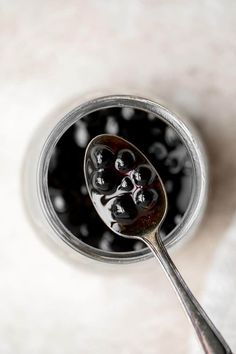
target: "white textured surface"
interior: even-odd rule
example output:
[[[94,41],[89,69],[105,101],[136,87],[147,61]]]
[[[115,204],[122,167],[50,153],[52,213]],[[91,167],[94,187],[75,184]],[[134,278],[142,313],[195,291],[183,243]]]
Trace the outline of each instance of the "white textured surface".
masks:
[[[221,242],[216,252],[214,260],[210,271],[206,278],[207,282],[202,302],[209,315],[220,327],[231,344],[231,348],[236,348],[236,337],[235,333],[236,325],[236,300],[235,296],[236,282],[235,272],[236,266],[236,237],[235,239],[236,231],[236,217],[235,215],[230,225],[224,236],[224,238]],[[192,354],[200,354],[201,350],[192,342]]]
[[[0,0],[0,85],[1,127],[0,134],[1,192],[0,303],[0,353],[7,354],[58,354],[62,353],[101,354],[120,354],[189,353],[190,328],[170,287],[158,267],[153,267],[153,274],[100,274],[96,270],[92,273],[73,266],[56,256],[40,242],[31,228],[24,213],[21,198],[22,187],[20,180],[23,159],[30,139],[37,126],[44,117],[58,106],[84,92],[105,86],[132,86],[145,93],[150,91],[184,110],[200,129],[207,145],[212,171],[210,202],[205,219],[197,237],[176,252],[174,258],[190,286],[197,295],[204,294],[204,288],[211,268],[221,275],[224,271],[213,258],[218,257],[225,237],[223,232],[228,226],[236,207],[236,142],[236,103],[235,96],[236,68],[235,64],[236,48],[235,34],[236,26],[236,6],[234,1],[209,0],[205,1],[82,1],[8,1]],[[211,308],[216,322],[235,347],[234,333],[230,329],[236,321],[232,311],[222,324],[221,312],[215,304],[222,301],[220,293],[214,291],[215,281],[210,281],[207,304],[212,304]],[[232,279],[223,283],[226,289],[236,288]],[[226,237],[227,242],[232,242],[232,238]]]

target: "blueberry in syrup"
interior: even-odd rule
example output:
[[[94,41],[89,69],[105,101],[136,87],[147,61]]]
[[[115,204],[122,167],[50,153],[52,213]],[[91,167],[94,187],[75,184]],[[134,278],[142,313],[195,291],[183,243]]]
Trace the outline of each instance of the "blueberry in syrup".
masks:
[[[171,127],[167,127],[165,131],[165,140],[168,145],[172,147],[176,147],[177,145],[181,144],[181,142],[177,134]]]
[[[134,170],[133,175],[133,179],[136,184],[136,185],[141,186],[147,185],[151,183],[153,178],[153,172],[151,168],[147,165],[140,165]]]
[[[111,194],[115,191],[117,178],[114,172],[105,169],[101,169],[97,171],[96,170],[92,178],[93,180],[93,187],[99,192],[105,194]]]
[[[130,177],[127,176],[123,178],[119,187],[118,188],[123,191],[129,192],[133,190],[134,186],[133,182],[131,181]]]
[[[107,124],[112,116],[118,128],[118,134],[138,147],[147,157],[157,170],[165,185],[168,198],[168,211],[164,222],[161,227],[161,233],[165,238],[176,226],[176,215],[180,221],[187,208],[191,197],[193,169],[191,160],[185,146],[173,129],[155,115],[150,118],[149,113],[128,107],[115,107],[99,110],[89,114],[78,121],[82,123],[83,128],[90,140],[96,136],[107,132]],[[105,235],[114,235],[109,240],[109,250],[115,252],[123,252],[136,250],[138,241],[117,237],[102,221],[96,212],[85,187],[83,168],[84,155],[86,146],[81,143],[81,138],[77,139],[78,124],[74,124],[65,132],[58,142],[50,161],[48,176],[48,184],[50,197],[53,205],[55,204],[55,213],[68,230],[85,243],[99,249],[103,248],[102,244],[108,244]],[[116,157],[109,150],[94,158],[92,165],[92,175],[95,169],[106,168],[114,164]],[[135,192],[136,184],[130,175],[123,174],[118,182],[123,193]],[[58,203],[54,195],[60,195],[66,208],[58,210]],[[137,205],[137,210],[142,211],[141,207]],[[86,238],[83,231],[86,227]],[[109,191],[113,193],[113,187]],[[115,167],[114,172],[118,171]],[[110,194],[105,195],[109,198]]]
[[[132,223],[137,216],[137,210],[135,205],[131,196],[127,195],[124,195],[124,196],[116,198],[114,200],[111,207],[111,215],[114,220],[120,224],[124,225],[128,223]]]
[[[113,163],[114,159],[114,156],[112,152],[107,147],[100,145],[102,146],[96,146],[91,153],[91,157],[95,168],[103,168]]]
[[[137,192],[135,196],[135,203],[139,208],[148,209],[149,209],[156,205],[156,204],[158,200],[158,195],[157,191],[152,188],[145,188],[147,189],[142,189]]]
[[[156,142],[150,146],[149,153],[154,155],[156,159],[156,160],[160,161],[166,158],[168,154],[167,147],[166,149],[165,145],[159,142]]]
[[[125,172],[129,171],[133,166],[135,162],[135,157],[133,153],[133,152],[128,149],[123,149],[118,152],[117,157],[115,162],[115,166],[118,171]]]
[[[171,151],[166,159],[165,164],[168,168],[169,170],[172,174],[176,174],[180,172],[182,170],[186,160],[186,150],[182,147],[184,146],[178,146],[175,150]]]

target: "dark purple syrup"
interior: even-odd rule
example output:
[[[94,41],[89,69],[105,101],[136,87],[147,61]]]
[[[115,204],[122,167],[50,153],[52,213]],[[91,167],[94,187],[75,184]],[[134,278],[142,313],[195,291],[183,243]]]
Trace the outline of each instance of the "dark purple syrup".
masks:
[[[84,242],[94,247],[108,251],[123,252],[141,249],[144,245],[138,241],[117,237],[103,222],[98,215],[89,197],[84,178],[83,165],[85,149],[92,138],[100,134],[115,134],[133,143],[150,161],[158,172],[165,186],[168,200],[168,211],[161,229],[163,238],[172,231],[181,220],[188,206],[191,195],[192,181],[192,163],[186,148],[172,128],[156,117],[144,111],[125,107],[104,109],[94,112],[84,117],[66,131],[57,144],[50,162],[48,176],[48,182],[50,197],[58,217],[68,230]],[[114,157],[117,167],[125,173],[128,164],[132,164],[132,156],[127,156],[124,151],[118,160]],[[125,174],[120,188],[131,191],[133,182]],[[101,168],[105,168],[106,162],[98,159]],[[136,194],[137,203],[145,197]],[[147,200],[155,196],[146,195]],[[108,180],[107,191],[111,188]],[[112,152],[107,154],[112,158]],[[98,181],[101,176],[97,175]],[[106,180],[106,175],[102,177]]]

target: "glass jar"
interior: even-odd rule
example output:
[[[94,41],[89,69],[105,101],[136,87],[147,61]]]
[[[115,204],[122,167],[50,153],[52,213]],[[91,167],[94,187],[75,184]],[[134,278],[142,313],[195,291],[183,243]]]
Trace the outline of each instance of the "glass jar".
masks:
[[[152,255],[149,249],[145,248],[124,252],[112,252],[94,247],[86,243],[71,232],[63,223],[58,216],[52,203],[50,196],[48,182],[48,172],[51,159],[57,143],[63,135],[72,125],[77,123],[83,118],[94,112],[114,107],[146,111],[151,119],[162,121],[174,131],[185,147],[191,162],[191,192],[188,200],[188,204],[183,216],[171,232],[164,237],[164,244],[169,248],[180,243],[181,240],[186,239],[191,235],[200,221],[206,204],[208,177],[206,157],[202,143],[196,131],[187,120],[173,113],[156,101],[135,95],[110,94],[106,96],[91,95],[87,98],[82,98],[71,111],[68,107],[44,122],[33,138],[28,150],[25,164],[24,185],[24,196],[28,212],[38,233],[53,239],[60,249],[64,249],[66,254],[73,259],[96,268],[101,264],[108,268],[113,264],[117,269],[122,264],[126,264],[130,268],[132,263],[143,262],[149,265]]]

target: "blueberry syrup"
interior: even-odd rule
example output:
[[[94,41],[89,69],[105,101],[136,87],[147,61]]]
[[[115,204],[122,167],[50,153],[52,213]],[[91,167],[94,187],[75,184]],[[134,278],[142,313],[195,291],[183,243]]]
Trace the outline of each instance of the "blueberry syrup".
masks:
[[[188,206],[191,195],[192,181],[192,163],[186,148],[173,129],[157,117],[141,110],[125,107],[103,109],[92,113],[82,118],[68,129],[59,140],[51,157],[48,174],[49,194],[56,213],[63,224],[77,237],[89,245],[106,251],[123,252],[138,250],[145,246],[139,241],[117,237],[103,222],[98,215],[90,199],[85,183],[83,170],[84,152],[91,139],[100,134],[116,134],[137,146],[150,161],[157,170],[164,184],[168,200],[168,211],[160,232],[163,237],[170,233],[181,220]],[[114,193],[114,186],[128,194],[126,203],[129,207],[127,211],[127,219],[131,215],[135,217],[135,210],[140,210],[150,207],[158,198],[154,188],[142,189],[142,184],[150,181],[151,173],[135,163],[135,157],[124,147],[115,152],[107,147],[102,146],[93,153],[94,178],[93,183],[99,188],[103,188],[103,194]],[[116,212],[121,209],[123,201],[118,198],[112,210],[115,217],[121,217]],[[132,201],[128,197],[132,190]],[[132,208],[132,203],[136,204],[136,209]],[[128,173],[132,169],[132,176]],[[112,164],[112,169],[107,165]]]

